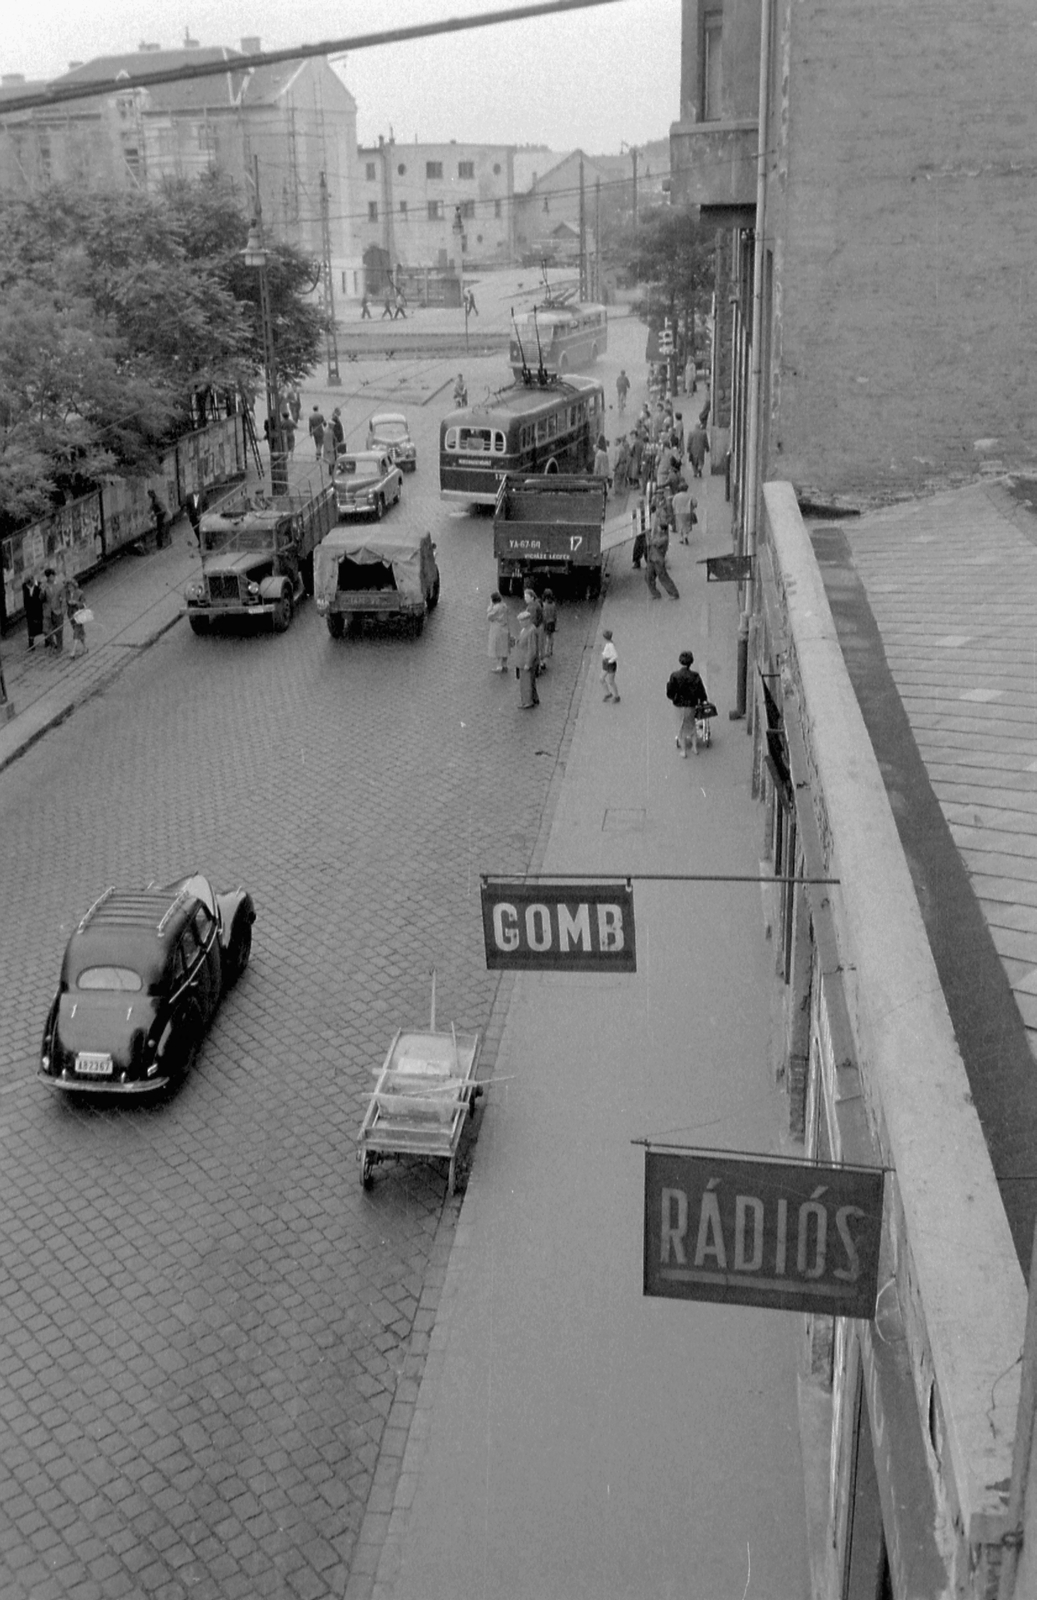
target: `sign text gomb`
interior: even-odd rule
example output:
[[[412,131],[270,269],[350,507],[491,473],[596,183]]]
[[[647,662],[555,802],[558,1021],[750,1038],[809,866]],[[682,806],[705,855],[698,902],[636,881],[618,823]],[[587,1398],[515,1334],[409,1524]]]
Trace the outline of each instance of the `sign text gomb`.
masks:
[[[483,879],[481,894],[487,968],[581,972],[636,972],[636,948],[632,886],[628,883],[532,884],[522,881]]]

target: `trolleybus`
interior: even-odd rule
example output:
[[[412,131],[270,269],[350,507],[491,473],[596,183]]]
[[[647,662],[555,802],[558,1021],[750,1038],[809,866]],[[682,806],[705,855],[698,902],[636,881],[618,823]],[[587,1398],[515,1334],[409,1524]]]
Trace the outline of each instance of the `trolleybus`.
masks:
[[[503,474],[580,473],[592,471],[596,441],[604,429],[605,405],[603,386],[588,377],[545,378],[541,381],[518,382],[488,396],[484,401],[450,413],[440,424],[440,492],[443,499],[494,506],[499,482]]]
[[[583,371],[607,350],[608,331],[607,312],[603,305],[547,303],[514,319],[509,356],[511,367],[516,378],[520,377],[524,366],[540,364],[549,375]]]

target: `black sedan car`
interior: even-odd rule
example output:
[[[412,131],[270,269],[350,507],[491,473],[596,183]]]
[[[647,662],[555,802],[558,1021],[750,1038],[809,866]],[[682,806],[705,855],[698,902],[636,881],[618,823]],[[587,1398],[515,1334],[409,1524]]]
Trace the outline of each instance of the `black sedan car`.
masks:
[[[183,1079],[194,1060],[222,996],[240,978],[250,959],[255,910],[251,896],[242,889],[218,894],[206,877],[195,873],[163,888],[153,884],[135,892],[108,888],[79,921],[67,944],[58,991],[47,1016],[38,1075],[52,1088],[79,1093],[138,1095],[166,1089]]]

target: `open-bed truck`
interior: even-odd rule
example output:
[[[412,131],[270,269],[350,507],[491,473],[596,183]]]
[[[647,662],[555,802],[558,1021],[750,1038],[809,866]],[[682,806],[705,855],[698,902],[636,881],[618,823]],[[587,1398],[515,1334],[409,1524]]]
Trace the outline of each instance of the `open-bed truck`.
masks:
[[[602,539],[608,486],[602,478],[584,475],[547,474],[535,477],[507,475],[501,480],[494,511],[494,548],[501,594],[520,591],[527,580],[558,589],[570,588],[593,597],[600,592],[602,573]]]

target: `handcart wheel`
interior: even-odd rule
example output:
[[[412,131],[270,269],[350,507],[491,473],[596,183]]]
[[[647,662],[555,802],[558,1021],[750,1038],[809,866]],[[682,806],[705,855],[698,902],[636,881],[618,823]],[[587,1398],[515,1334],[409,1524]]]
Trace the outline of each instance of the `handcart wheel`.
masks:
[[[361,1156],[361,1180],[363,1188],[370,1189],[372,1185],[373,1179],[374,1158],[370,1152],[364,1151]]]

